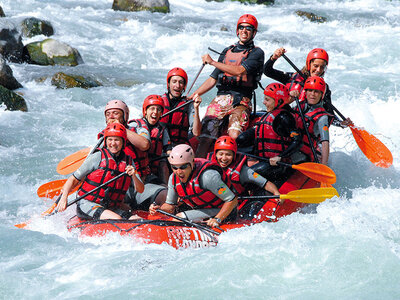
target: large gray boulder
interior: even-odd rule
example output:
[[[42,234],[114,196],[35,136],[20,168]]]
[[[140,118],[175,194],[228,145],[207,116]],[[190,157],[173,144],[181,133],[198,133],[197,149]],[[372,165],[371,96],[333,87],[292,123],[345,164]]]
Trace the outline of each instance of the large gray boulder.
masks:
[[[114,0],[113,2],[112,9],[122,11],[141,11],[146,10],[146,11],[166,13],[170,12],[169,4],[169,0]]]
[[[14,78],[12,70],[5,60],[0,56],[0,85],[1,85],[6,88],[12,90],[17,89],[22,87],[22,85]]]
[[[53,39],[45,39],[45,40],[28,44],[25,47],[25,52],[28,58],[30,63],[42,65],[56,65],[75,66],[83,63],[82,57],[78,51],[67,44]]]
[[[4,11],[3,10],[1,6],[0,7],[0,17],[5,17]]]
[[[27,111],[27,105],[24,98],[10,90],[0,85],[0,105],[5,105],[7,110],[11,110],[12,111],[14,110]]]
[[[5,19],[0,19],[0,54],[5,58],[13,62],[17,62],[19,63],[23,62],[23,57],[22,55],[23,51],[23,47],[22,39],[21,35],[14,25]]]
[[[32,17],[24,19],[21,23],[21,31],[23,36],[27,37],[31,37],[42,34],[46,36],[50,36],[54,34],[54,30],[50,22],[36,18]]]

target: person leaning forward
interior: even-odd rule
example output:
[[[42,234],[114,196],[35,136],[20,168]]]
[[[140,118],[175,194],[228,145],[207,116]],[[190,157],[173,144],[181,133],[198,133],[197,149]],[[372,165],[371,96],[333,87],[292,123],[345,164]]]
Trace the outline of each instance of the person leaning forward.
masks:
[[[264,62],[264,53],[262,49],[255,46],[253,40],[256,34],[258,26],[257,19],[249,13],[240,17],[237,23],[236,31],[239,41],[235,44],[224,49],[219,57],[218,61],[214,61],[209,54],[202,56],[203,63],[216,67],[210,76],[190,97],[196,94],[202,95],[216,86],[218,90],[217,95],[208,106],[205,116],[202,122],[202,131],[199,137],[200,141],[196,156],[199,157],[205,157],[213,141],[221,135],[221,128],[224,121],[229,118],[228,127],[228,135],[235,139],[248,127],[251,110],[251,101],[253,92],[257,87],[257,83],[261,75]]]
[[[101,185],[125,171],[128,173],[90,195],[88,195],[77,203],[77,216],[89,219],[133,219],[137,216],[132,216],[129,211],[129,207],[124,203],[124,198],[132,180],[138,192],[143,192],[144,186],[138,174],[132,164],[132,158],[123,151],[127,141],[126,129],[121,123],[110,123],[104,131],[105,147],[97,150],[88,158],[74,174],[69,177],[63,188],[62,195],[56,209],[61,212],[65,210],[67,206],[68,193],[82,181],[84,182],[77,192],[79,197]]]

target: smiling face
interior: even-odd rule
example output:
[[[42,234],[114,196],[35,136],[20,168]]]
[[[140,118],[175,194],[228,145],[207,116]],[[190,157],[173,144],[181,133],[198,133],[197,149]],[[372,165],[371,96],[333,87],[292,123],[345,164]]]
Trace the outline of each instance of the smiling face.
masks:
[[[237,30],[237,35],[239,39],[239,43],[244,44],[254,38],[256,32],[254,28],[251,24],[245,23],[240,23]]]
[[[218,150],[216,153],[216,158],[219,165],[223,168],[225,168],[229,166],[232,162],[234,157],[234,152],[231,150]]]
[[[325,60],[321,59],[312,59],[310,63],[310,76],[319,76],[321,77],[324,73],[327,65]]]
[[[118,109],[110,109],[105,112],[106,125],[107,124],[112,123],[117,121],[118,122],[122,124],[124,123],[124,114],[122,110]]]
[[[306,92],[306,96],[308,104],[313,105],[318,104],[320,101],[322,97],[322,92],[318,90],[311,89],[307,89]]]
[[[185,164],[181,164],[171,165],[173,172],[179,179],[182,183],[186,183],[188,180],[192,172],[192,168],[190,163],[183,163]]]
[[[185,81],[183,77],[179,76],[175,75],[177,76],[171,76],[169,83],[169,92],[172,97],[180,97],[183,93],[185,86]]]
[[[147,107],[145,117],[149,123],[150,125],[154,125],[159,121],[163,111],[162,107],[158,105],[152,105]]]
[[[266,106],[267,112],[270,112],[275,109],[275,102],[274,98],[273,98],[269,96],[264,95],[263,105],[264,104]]]
[[[113,154],[118,155],[122,149],[124,144],[124,140],[120,137],[115,136],[110,136],[106,138],[106,146],[109,151]]]

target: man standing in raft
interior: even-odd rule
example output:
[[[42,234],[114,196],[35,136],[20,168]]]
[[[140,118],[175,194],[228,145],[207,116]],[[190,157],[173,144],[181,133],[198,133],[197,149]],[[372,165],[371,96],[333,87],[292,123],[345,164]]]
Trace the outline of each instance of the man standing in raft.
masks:
[[[239,18],[236,28],[236,34],[239,39],[237,43],[224,49],[216,62],[207,54],[202,56],[203,63],[211,65],[215,67],[209,78],[196,90],[194,94],[202,95],[216,86],[218,90],[216,98],[210,104],[207,109],[206,114],[202,122],[202,132],[200,136],[200,142],[196,153],[198,157],[205,157],[211,144],[221,135],[221,128],[225,119],[229,118],[228,127],[228,135],[234,139],[248,127],[252,104],[251,101],[254,91],[261,76],[264,62],[264,53],[262,49],[255,46],[253,40],[257,32],[258,22],[254,15],[246,14]]]
[[[160,121],[161,124],[167,128],[172,145],[185,144],[189,144],[189,132],[191,131],[194,136],[198,136],[201,131],[201,123],[199,115],[199,106],[202,99],[196,95],[193,99],[195,103],[188,104],[167,116],[163,117]],[[188,100],[183,94],[186,88],[188,81],[187,73],[181,68],[176,67],[170,70],[167,75],[167,92],[162,97],[164,104],[164,114],[180,106],[185,104]]]
[[[217,164],[204,159],[194,158],[194,151],[189,145],[181,144],[174,147],[169,155],[168,159],[173,172],[170,176],[168,184],[168,192],[166,202],[160,206],[153,204],[150,207],[150,213],[153,214],[160,208],[165,211],[173,214],[178,204],[178,198],[193,209],[179,213],[178,216],[197,222],[207,219],[207,225],[213,227],[218,226],[225,220],[235,220],[237,213],[236,207],[238,203],[237,198],[231,189],[229,181],[223,171]]]
[[[132,164],[132,158],[124,153],[124,148],[127,140],[126,129],[122,124],[116,123],[110,123],[104,131],[105,147],[100,148],[87,158],[80,168],[71,175],[63,187],[63,192],[57,207],[57,211],[61,212],[65,210],[67,206],[68,193],[82,181],[84,182],[77,192],[79,197],[126,171],[127,175],[123,176],[97,191],[87,196],[78,202],[77,207],[77,215],[82,218],[91,219],[123,219],[136,218],[129,211],[129,206],[124,203],[124,197],[132,181],[133,181],[135,188],[138,192],[143,192],[144,186],[138,174]]]

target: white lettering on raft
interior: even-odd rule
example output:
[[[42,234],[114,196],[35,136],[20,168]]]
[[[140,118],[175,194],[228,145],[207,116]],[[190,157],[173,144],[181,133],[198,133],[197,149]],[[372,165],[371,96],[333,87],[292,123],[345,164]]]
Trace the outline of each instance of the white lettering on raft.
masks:
[[[187,247],[196,248],[204,248],[218,245],[216,238],[212,238],[211,235],[206,234],[198,229],[193,228],[189,228],[181,227],[183,228],[167,227],[168,244],[172,245],[172,246],[176,245],[178,247],[189,248]]]

